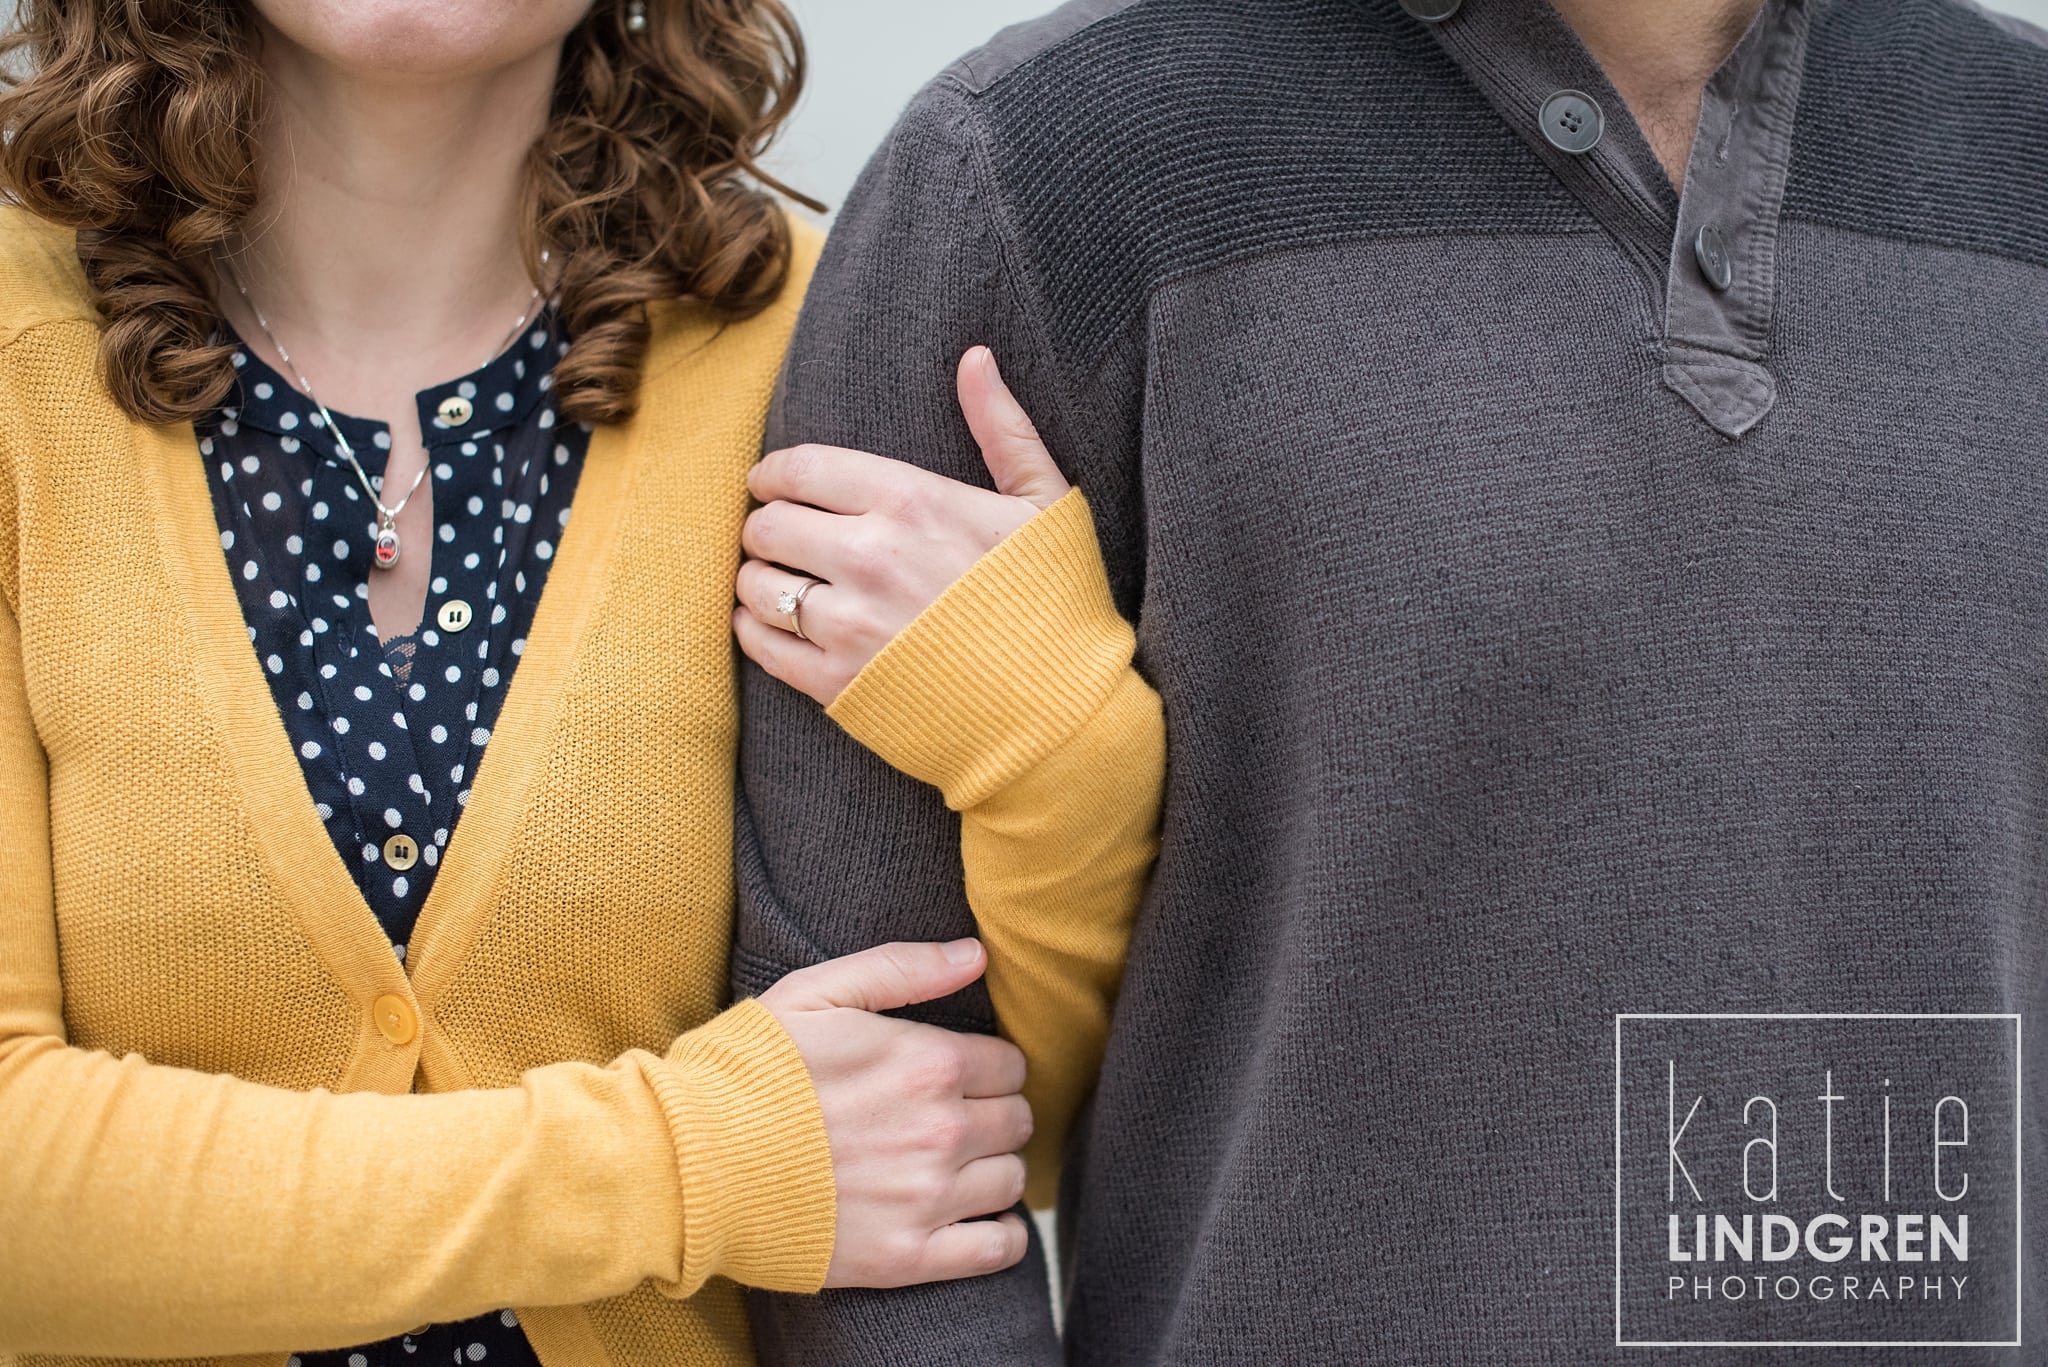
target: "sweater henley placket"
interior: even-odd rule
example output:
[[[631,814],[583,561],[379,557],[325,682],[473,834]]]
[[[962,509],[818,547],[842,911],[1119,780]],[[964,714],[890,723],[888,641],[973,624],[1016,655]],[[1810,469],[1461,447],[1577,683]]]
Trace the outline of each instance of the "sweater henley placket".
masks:
[[[1778,384],[1769,366],[1779,225],[1813,0],[1769,0],[1705,89],[1682,192],[1677,192],[1621,97],[1576,34],[1550,5],[1506,0],[1467,0],[1457,5],[1403,0],[1500,112],[1612,237],[1643,278],[1648,327],[1662,338],[1662,379],[1719,432],[1732,439],[1746,435],[1775,406]]]

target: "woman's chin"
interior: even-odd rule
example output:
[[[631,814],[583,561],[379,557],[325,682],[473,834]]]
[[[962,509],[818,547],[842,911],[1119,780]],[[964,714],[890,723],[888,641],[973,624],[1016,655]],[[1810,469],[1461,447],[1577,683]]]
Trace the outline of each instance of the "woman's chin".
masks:
[[[473,76],[518,63],[555,49],[591,9],[591,0],[441,0],[429,5],[406,0],[255,0],[255,8],[270,32],[317,63],[384,83],[397,79],[426,80]]]

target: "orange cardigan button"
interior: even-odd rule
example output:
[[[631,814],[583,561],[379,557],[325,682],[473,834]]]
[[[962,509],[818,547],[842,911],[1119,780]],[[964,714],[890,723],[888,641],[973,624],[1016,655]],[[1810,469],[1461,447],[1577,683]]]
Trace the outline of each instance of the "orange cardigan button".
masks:
[[[417,1032],[417,1018],[414,1009],[406,999],[395,994],[387,994],[377,998],[372,1007],[373,1018],[377,1028],[392,1046],[408,1045],[415,1037]]]

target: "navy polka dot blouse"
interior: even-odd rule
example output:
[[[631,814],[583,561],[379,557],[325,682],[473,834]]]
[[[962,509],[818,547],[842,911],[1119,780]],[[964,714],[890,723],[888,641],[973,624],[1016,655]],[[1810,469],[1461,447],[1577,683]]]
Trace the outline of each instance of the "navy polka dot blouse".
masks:
[[[222,542],[250,633],[320,817],[401,960],[489,741],[568,518],[591,432],[587,425],[558,425],[551,398],[553,365],[566,347],[549,312],[500,356],[463,379],[422,392],[417,400],[428,453],[435,521],[429,596],[419,629],[381,644],[367,605],[377,514],[311,401],[246,344],[234,356],[239,382],[225,405],[197,428]],[[371,1367],[422,1362],[538,1365],[510,1310],[350,1350],[301,1354],[292,1367]],[[383,424],[334,414],[372,481],[380,483],[391,442]],[[429,554],[428,546],[407,545],[409,556]]]

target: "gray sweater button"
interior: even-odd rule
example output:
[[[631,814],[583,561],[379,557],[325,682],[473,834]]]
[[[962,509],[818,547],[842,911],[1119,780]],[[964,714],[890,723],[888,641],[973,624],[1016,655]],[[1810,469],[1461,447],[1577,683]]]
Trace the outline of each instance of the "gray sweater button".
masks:
[[[1543,134],[1550,143],[1565,152],[1578,156],[1590,151],[1600,142],[1604,127],[1603,111],[1590,97],[1576,90],[1564,90],[1552,95],[1543,105],[1540,117]]]
[[[1696,259],[1703,277],[1714,290],[1724,292],[1731,287],[1733,280],[1732,260],[1721,232],[1712,224],[1704,224],[1697,232],[1694,245]]]
[[[1452,17],[1461,7],[1463,0],[1400,0],[1402,6],[1410,16],[1427,23],[1439,23]]]

